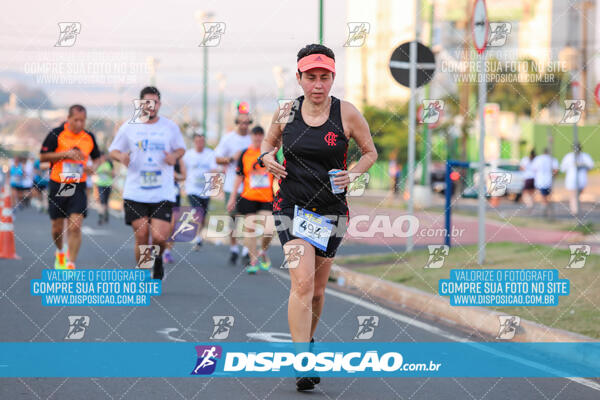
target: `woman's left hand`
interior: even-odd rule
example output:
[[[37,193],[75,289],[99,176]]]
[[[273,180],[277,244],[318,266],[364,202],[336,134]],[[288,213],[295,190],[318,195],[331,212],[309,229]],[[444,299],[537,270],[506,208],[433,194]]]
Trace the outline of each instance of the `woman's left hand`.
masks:
[[[349,174],[347,170],[341,170],[341,171],[337,173],[334,177],[333,181],[335,185],[341,188],[343,188],[347,187],[350,183],[350,179]]]

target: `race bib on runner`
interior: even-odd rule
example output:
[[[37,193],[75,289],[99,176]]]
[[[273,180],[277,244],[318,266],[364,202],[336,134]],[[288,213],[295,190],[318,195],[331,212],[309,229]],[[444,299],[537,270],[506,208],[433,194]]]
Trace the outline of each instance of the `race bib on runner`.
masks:
[[[140,189],[151,189],[158,188],[162,186],[162,174],[160,170],[156,171],[140,171]]]
[[[62,167],[62,172],[66,174],[72,175],[76,175],[77,173],[80,177],[83,173],[83,164],[77,163],[67,162],[63,162]]]
[[[321,250],[326,251],[329,239],[331,235],[333,226],[329,220],[322,216],[316,213],[308,211],[296,205],[294,209],[293,225],[292,234],[297,237],[305,240]]]
[[[266,188],[270,187],[269,177],[267,173],[262,174],[258,173],[255,173],[250,175],[250,187],[256,189],[262,188]]]

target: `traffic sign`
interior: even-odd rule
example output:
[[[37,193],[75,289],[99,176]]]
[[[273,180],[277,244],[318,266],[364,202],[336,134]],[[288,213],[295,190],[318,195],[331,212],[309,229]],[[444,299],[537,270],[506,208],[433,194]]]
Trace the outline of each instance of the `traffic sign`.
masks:
[[[410,87],[410,62],[409,58],[410,52],[410,42],[405,42],[393,51],[390,61],[390,70],[393,77],[397,82],[406,87]],[[435,57],[430,48],[417,41],[417,54],[416,73],[417,71],[416,87],[422,86],[428,83],[432,78],[435,71]]]
[[[487,17],[487,13],[485,0],[476,0],[474,6],[472,18],[472,32],[475,48],[480,55],[486,48],[488,40],[489,32],[489,22]]]

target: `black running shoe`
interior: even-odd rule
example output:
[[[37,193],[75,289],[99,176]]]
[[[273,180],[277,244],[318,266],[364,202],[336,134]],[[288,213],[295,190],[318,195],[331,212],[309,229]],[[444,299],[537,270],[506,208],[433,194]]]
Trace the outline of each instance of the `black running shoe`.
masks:
[[[235,252],[231,252],[230,255],[229,263],[233,266],[235,266],[237,262],[238,257],[238,253]]]
[[[153,269],[153,278],[162,280],[164,276],[164,271],[162,257],[160,255],[155,258]]]
[[[312,390],[316,387],[315,386],[311,378],[307,377],[296,377],[296,382],[297,390],[299,391],[303,391]]]
[[[315,376],[313,377],[309,377],[309,378],[315,385],[320,383],[320,378],[319,376]],[[314,338],[311,338],[309,350],[311,352],[313,352],[314,342]]]

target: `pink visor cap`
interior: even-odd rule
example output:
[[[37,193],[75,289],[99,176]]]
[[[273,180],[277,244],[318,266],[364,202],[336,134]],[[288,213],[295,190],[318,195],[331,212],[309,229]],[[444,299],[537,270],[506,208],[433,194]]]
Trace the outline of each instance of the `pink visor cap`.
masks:
[[[311,69],[318,68],[323,68],[335,73],[335,61],[331,58],[323,54],[311,54],[300,59],[297,64],[299,72],[304,72]]]

